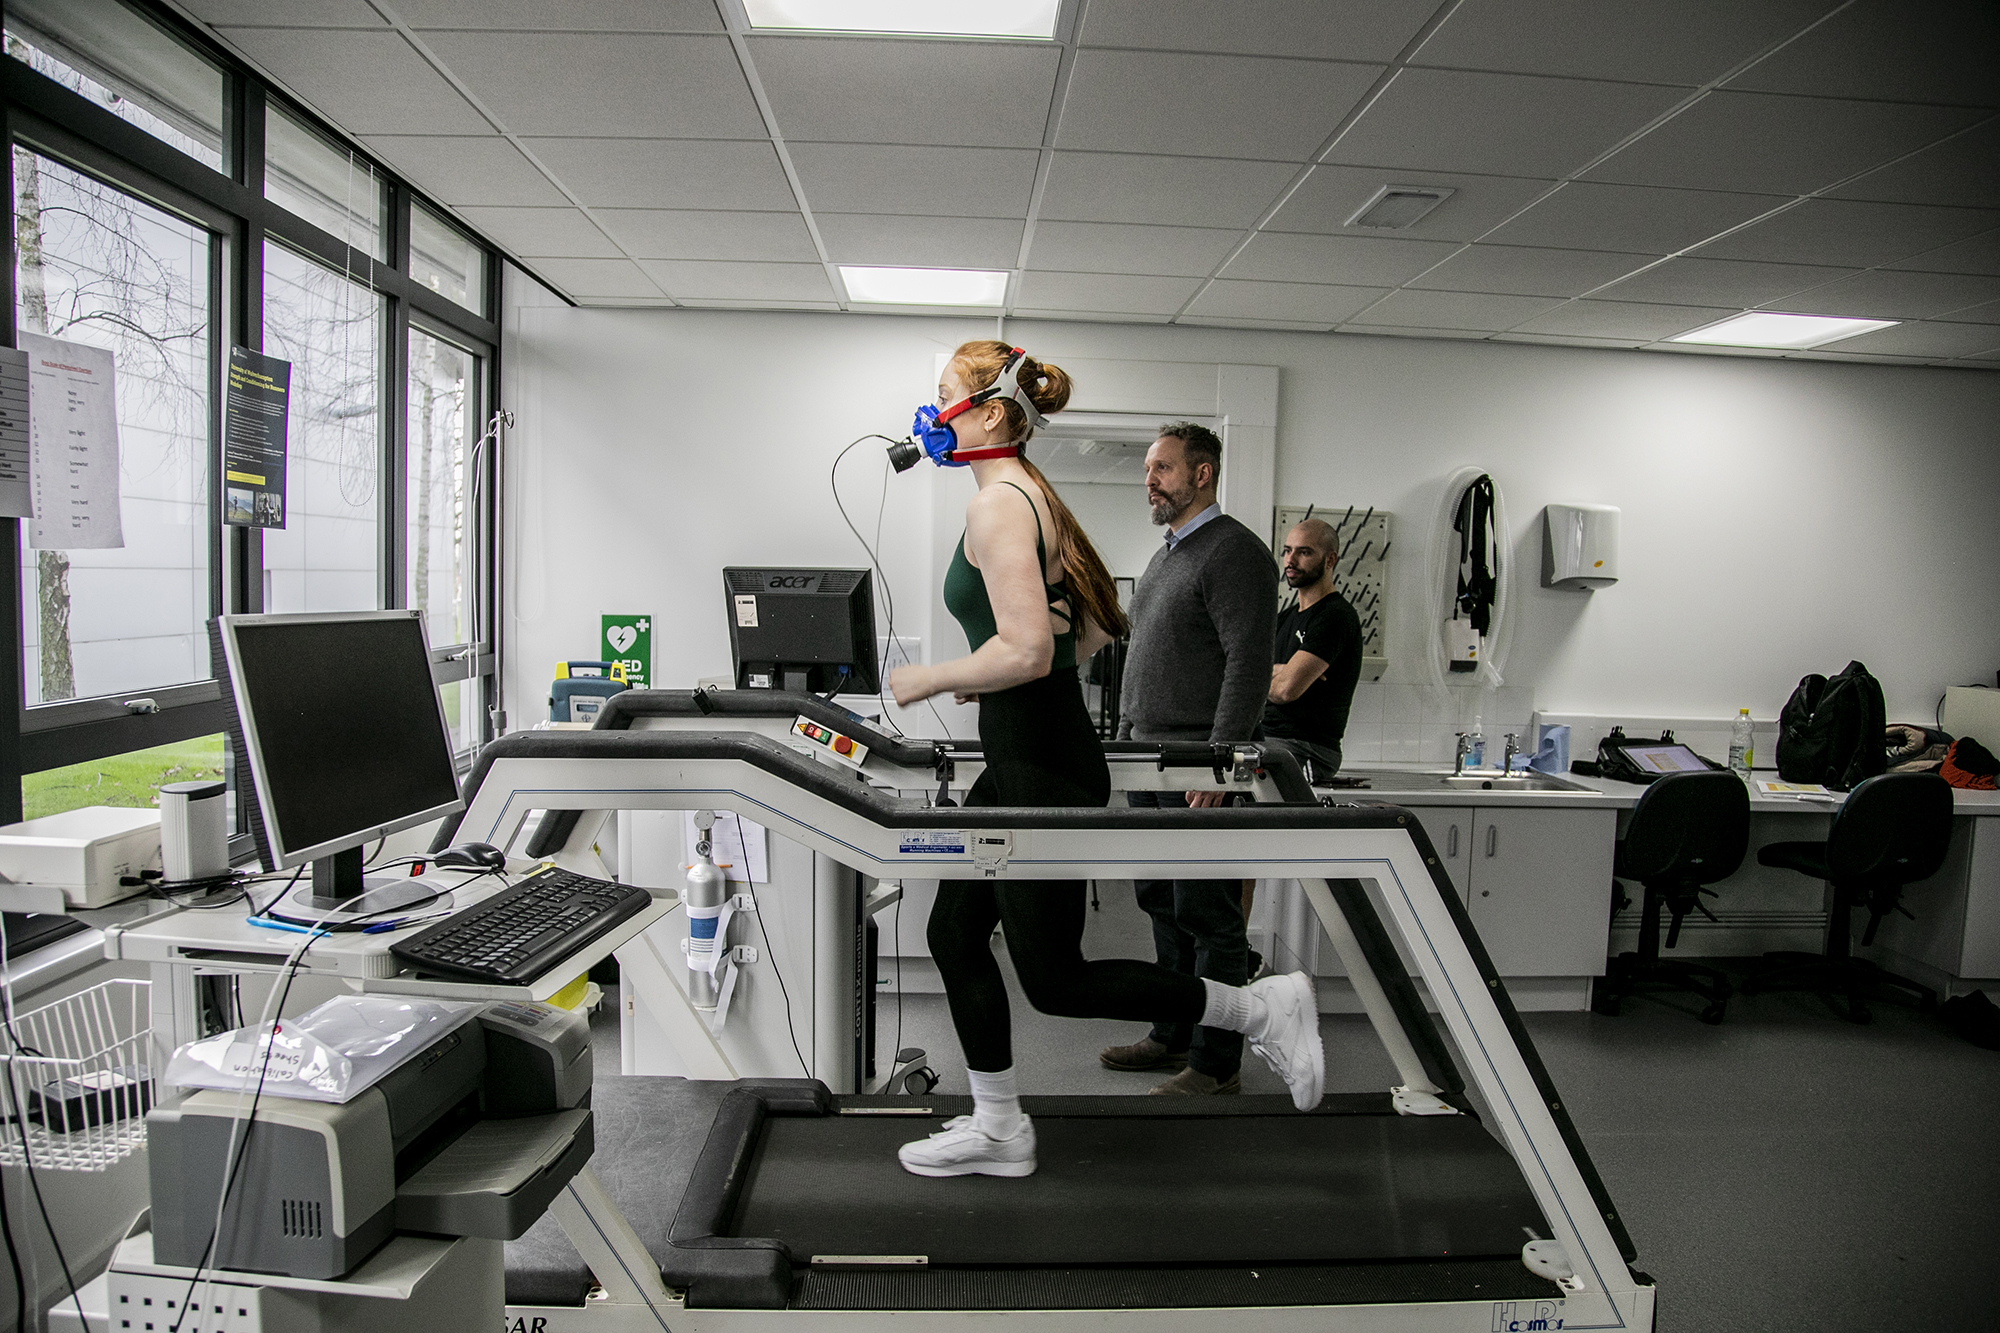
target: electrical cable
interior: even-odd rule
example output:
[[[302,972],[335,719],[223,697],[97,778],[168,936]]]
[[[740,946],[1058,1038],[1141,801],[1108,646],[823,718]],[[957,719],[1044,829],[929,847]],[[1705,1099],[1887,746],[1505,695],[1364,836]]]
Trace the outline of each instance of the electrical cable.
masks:
[[[13,1026],[11,977],[0,986],[0,1017],[13,1050],[9,1059],[6,1079],[7,1093],[19,1139],[24,1169],[40,1216],[56,1255],[82,1327],[88,1328],[77,1287],[62,1244],[50,1218],[30,1151],[28,1123],[22,1111],[13,1056],[26,1055],[37,1058],[47,1058],[44,1054],[21,1041]],[[0,920],[0,955],[5,953],[5,922]]]
[[[789,992],[776,957],[776,953],[764,924],[761,908],[749,879],[749,868],[746,863],[744,886],[747,895],[751,898],[759,932],[764,941],[766,954],[771,960],[773,971],[779,982],[785,1003],[785,1011],[789,1037],[795,1053],[801,1064],[803,1076],[809,1078],[813,1077],[812,1067],[806,1060],[799,1045],[793,1023]],[[747,860],[747,835],[743,827],[742,817],[734,812],[727,812],[736,821],[740,845],[745,847]],[[726,947],[726,940],[717,942]]]
[[[16,1292],[16,1318],[13,1327],[23,1330],[26,1326],[26,1285],[8,1213],[9,1206],[4,1190],[4,1172],[0,1172],[0,1239],[4,1239],[5,1247]]]
[[[894,633],[895,615],[892,590],[876,550],[861,533],[845,509],[837,484],[837,471],[841,462],[850,451],[866,440],[874,439],[893,444],[901,443],[883,435],[871,433],[854,439],[837,454],[830,468],[829,487],[841,517],[868,557],[879,581],[888,619],[889,656],[893,657],[899,645]],[[886,669],[878,669],[878,698],[885,718],[889,715],[886,694]],[[950,731],[932,700],[926,699],[927,704],[943,735],[940,739],[950,739]],[[886,480],[885,476],[882,506],[878,507],[878,533],[881,511],[886,505]]]
[[[892,947],[894,952],[894,966],[896,981],[896,1006],[897,1012],[895,1045],[891,1055],[890,1070],[892,1077],[900,1063],[902,1046],[903,1022],[903,989],[901,973],[900,930],[900,912],[904,895],[908,890],[900,884],[893,922]]]

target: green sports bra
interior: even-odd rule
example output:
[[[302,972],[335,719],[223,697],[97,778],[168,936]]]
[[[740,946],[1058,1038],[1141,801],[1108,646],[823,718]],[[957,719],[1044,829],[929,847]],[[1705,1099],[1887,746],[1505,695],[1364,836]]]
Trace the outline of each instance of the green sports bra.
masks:
[[[942,585],[945,607],[961,625],[974,652],[997,633],[997,622],[982,575],[965,557],[963,533]],[[1071,627],[1055,636],[1051,672],[1076,668],[1074,615],[1056,609],[1057,602],[1070,600],[1065,582],[1044,585],[1051,611],[1065,620]],[[1037,525],[1038,570],[1046,569],[1046,553],[1038,509],[1025,491],[1013,482],[1002,482],[1018,491],[1029,503]]]

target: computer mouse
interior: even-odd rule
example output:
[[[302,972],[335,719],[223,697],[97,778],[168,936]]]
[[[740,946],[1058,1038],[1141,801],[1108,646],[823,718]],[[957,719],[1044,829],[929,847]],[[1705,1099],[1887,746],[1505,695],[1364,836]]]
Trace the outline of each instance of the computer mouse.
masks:
[[[429,859],[436,868],[457,868],[487,870],[502,870],[505,865],[505,852],[491,844],[480,842],[469,842],[456,845],[439,852]]]

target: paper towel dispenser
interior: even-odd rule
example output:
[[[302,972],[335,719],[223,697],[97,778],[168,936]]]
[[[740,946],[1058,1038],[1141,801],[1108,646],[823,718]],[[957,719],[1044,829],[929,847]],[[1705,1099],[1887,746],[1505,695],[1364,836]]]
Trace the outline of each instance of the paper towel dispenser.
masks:
[[[1545,530],[1542,586],[1589,590],[1604,587],[1617,582],[1620,510],[1613,506],[1585,504],[1548,504],[1544,510]]]

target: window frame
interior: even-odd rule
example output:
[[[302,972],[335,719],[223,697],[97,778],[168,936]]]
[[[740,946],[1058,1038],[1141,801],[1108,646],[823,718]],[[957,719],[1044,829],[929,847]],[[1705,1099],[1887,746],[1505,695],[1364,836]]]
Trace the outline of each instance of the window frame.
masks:
[[[264,347],[262,274],[266,244],[280,243],[385,297],[380,363],[378,604],[388,609],[406,605],[407,352],[412,327],[469,352],[476,359],[475,439],[499,412],[500,324],[417,282],[410,275],[411,208],[417,200],[484,251],[484,309],[500,310],[503,253],[354,142],[200,35],[162,4],[126,2],[225,73],[223,171],[217,172],[9,56],[0,55],[0,138],[9,150],[0,166],[0,182],[14,198],[14,146],[34,151],[211,233],[209,286],[209,595],[211,614],[263,611],[263,540],[259,529],[224,526],[220,507],[223,392],[228,346]],[[157,710],[137,712],[115,694],[26,707],[19,519],[0,518],[0,615],[8,616],[11,659],[0,665],[0,715],[12,714],[14,726],[0,725],[0,824],[20,819],[20,776],[224,730],[221,690],[213,678],[127,693]],[[369,164],[387,192],[383,261],[264,198],[264,128],[270,105]],[[480,693],[477,730],[461,764],[491,737],[498,668],[497,450],[489,446],[477,454],[479,501],[468,517],[468,555],[478,571],[467,643],[433,644],[433,674],[440,684],[476,679]],[[4,345],[17,345],[14,241],[10,223],[8,263],[0,276]]]

